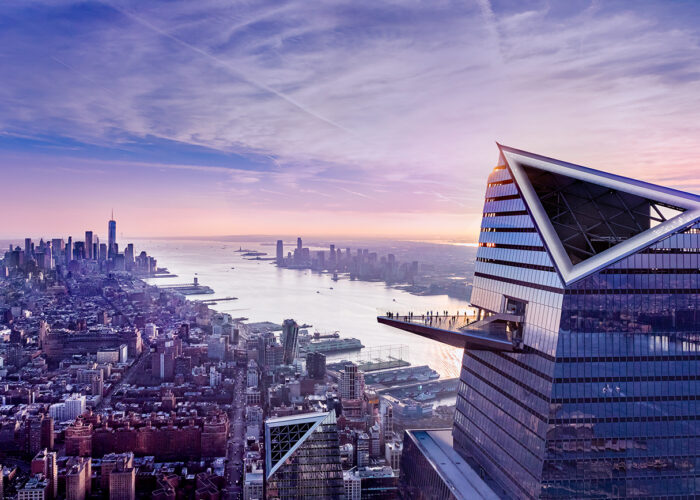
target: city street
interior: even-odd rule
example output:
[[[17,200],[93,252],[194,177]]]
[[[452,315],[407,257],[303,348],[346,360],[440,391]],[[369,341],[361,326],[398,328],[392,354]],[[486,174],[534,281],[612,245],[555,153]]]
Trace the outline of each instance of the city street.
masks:
[[[150,360],[149,352],[151,347],[144,341],[142,352],[125,373],[122,379],[118,382],[110,389],[109,393],[105,395],[100,403],[96,408],[99,409],[111,406],[111,400],[113,395],[122,387],[131,383],[140,370],[144,370],[144,364]]]
[[[243,465],[244,442],[245,436],[245,386],[246,382],[244,369],[237,369],[232,407],[229,415],[230,421],[230,434],[227,446],[227,457],[228,461],[226,471],[226,477],[228,485],[228,496],[229,500],[242,499]]]

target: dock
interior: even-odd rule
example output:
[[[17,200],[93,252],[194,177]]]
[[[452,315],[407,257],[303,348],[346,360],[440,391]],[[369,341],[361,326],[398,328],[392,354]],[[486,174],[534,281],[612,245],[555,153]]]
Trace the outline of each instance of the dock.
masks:
[[[197,277],[195,277],[192,283],[177,284],[159,285],[158,288],[168,290],[172,290],[177,291],[185,295],[190,295],[211,294],[215,293],[213,289],[209,287],[204,285],[200,285]]]
[[[198,300],[195,302],[207,305],[215,305],[219,302],[238,300],[238,298],[236,297],[223,297],[225,298],[206,299]]]
[[[389,387],[383,387],[375,386],[378,394],[382,395],[387,394],[399,398],[414,398],[422,394],[429,394],[437,398],[449,396],[456,394],[459,382],[458,378],[434,380],[429,382],[414,382],[399,386]]]

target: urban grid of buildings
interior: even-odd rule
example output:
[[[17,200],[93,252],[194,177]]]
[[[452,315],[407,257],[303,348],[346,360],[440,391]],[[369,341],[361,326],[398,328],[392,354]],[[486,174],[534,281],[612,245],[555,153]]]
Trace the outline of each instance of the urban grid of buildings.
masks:
[[[291,318],[275,323],[251,323],[211,309],[206,300],[187,300],[187,288],[150,286],[143,279],[166,274],[146,252],[136,255],[131,243],[120,250],[114,217],[108,223],[107,244],[89,230],[82,241],[58,239],[11,245],[0,262],[0,498],[44,499],[316,499],[692,498],[700,485],[700,386],[698,382],[700,306],[700,197],[501,146],[499,161],[488,179],[471,300],[477,316],[454,312],[387,312],[379,322],[464,349],[456,406],[438,426],[430,405],[388,394],[389,380],[429,381],[427,367],[395,367],[377,371],[368,364],[330,361],[306,329]],[[358,278],[409,279],[417,266],[359,251],[310,252],[300,241],[292,254],[278,241],[276,260],[278,266],[355,274]]]

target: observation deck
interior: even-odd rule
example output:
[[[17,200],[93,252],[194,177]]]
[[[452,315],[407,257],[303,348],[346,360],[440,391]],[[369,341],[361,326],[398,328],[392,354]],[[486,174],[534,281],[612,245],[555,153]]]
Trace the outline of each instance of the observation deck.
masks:
[[[434,340],[454,347],[481,350],[502,351],[513,352],[522,349],[522,316],[504,313],[497,313],[478,321],[472,321],[465,315],[399,315],[389,313],[377,317],[378,322]]]

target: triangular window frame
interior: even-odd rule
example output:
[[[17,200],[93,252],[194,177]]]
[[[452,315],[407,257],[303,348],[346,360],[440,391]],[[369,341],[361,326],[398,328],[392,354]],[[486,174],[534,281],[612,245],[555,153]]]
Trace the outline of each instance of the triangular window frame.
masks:
[[[329,421],[334,418],[334,413],[323,413],[303,414],[268,420],[265,426],[266,467],[267,471],[266,477],[269,479],[285,462],[309,437],[316,429],[319,425],[325,421]],[[309,428],[299,436],[297,436],[297,441],[280,457],[273,464],[272,459],[272,429],[276,429],[284,427],[288,428],[292,428],[311,423]],[[297,429],[290,429],[291,432],[297,433]]]
[[[501,154],[538,229],[564,283],[568,285],[610,265],[615,262],[655,243],[674,233],[679,231],[700,220],[700,196],[596,170],[499,145]],[[573,264],[525,171],[524,166],[564,176],[653,200],[659,203],[681,208],[684,212],[656,225],[578,263]]]

